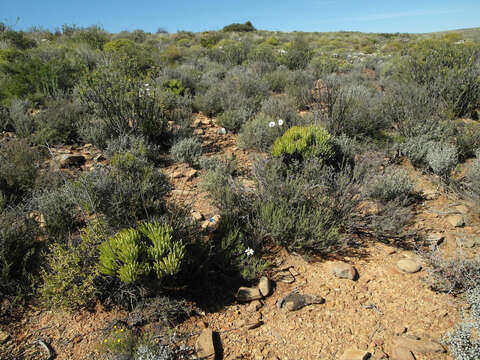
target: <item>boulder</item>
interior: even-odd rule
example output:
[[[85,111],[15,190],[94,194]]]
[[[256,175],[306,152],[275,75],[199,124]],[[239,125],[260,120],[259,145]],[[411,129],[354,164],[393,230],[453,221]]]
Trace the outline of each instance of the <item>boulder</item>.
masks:
[[[397,262],[397,267],[402,271],[406,273],[415,273],[421,270],[421,265],[410,259],[403,259]]]
[[[354,280],[358,279],[358,273],[356,269],[351,265],[347,263],[343,262],[335,262],[331,264],[331,270],[334,275],[339,278]]]

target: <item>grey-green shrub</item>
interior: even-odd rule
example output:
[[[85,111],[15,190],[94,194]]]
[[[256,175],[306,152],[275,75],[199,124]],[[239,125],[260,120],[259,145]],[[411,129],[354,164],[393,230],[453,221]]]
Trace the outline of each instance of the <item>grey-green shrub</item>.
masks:
[[[197,165],[200,158],[203,152],[202,144],[200,140],[196,137],[188,137],[180,140],[173,145],[170,150],[170,153],[173,159],[178,162],[185,162],[191,165]]]
[[[249,119],[249,115],[247,111],[243,109],[236,110],[227,110],[217,117],[217,125],[218,125],[234,133],[238,132],[244,123]]]
[[[449,172],[457,165],[458,161],[458,157],[457,150],[455,146],[448,143],[444,143],[432,142],[426,154],[425,160],[428,165],[432,170],[436,174],[442,176],[448,176]]]
[[[369,197],[385,202],[391,201],[397,199],[405,199],[413,193],[413,184],[411,181],[407,171],[400,168],[389,167],[383,172],[385,173],[374,176],[367,186],[367,192]]]
[[[28,137],[34,132],[35,128],[35,124],[33,119],[30,113],[30,109],[31,105],[30,102],[16,99],[12,103],[10,110],[10,118],[11,124],[17,136],[24,138]]]
[[[239,133],[238,139],[239,146],[245,149],[251,148],[266,152],[268,152],[278,136],[282,135],[287,128],[286,126],[278,126],[278,120],[262,113],[260,113],[251,120],[244,123]],[[268,125],[273,122],[276,126],[271,127]]]

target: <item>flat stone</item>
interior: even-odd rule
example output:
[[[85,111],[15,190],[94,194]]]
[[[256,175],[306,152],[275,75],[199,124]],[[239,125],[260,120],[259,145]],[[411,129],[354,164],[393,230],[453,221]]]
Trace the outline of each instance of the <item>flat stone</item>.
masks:
[[[402,259],[397,262],[397,267],[402,271],[406,273],[415,273],[421,270],[421,265],[410,259]]]
[[[204,135],[204,130],[200,128],[196,129],[193,131],[194,136],[195,135]]]
[[[347,349],[339,359],[340,360],[365,360],[369,358],[371,354],[370,353],[366,351],[360,350],[353,348],[349,348],[351,349]]]
[[[185,177],[186,175],[187,179],[191,179],[191,178],[195,177],[198,172],[198,171],[194,169],[191,169],[185,173]]]
[[[295,278],[290,271],[286,270],[284,270],[277,273],[273,276],[273,280],[289,284],[295,282]]]
[[[432,233],[428,235],[426,239],[427,241],[433,244],[439,245],[443,242],[444,238],[445,238],[443,234],[437,233]]]
[[[200,212],[194,211],[192,211],[191,214],[194,219],[198,221],[199,221],[203,220],[204,217],[203,216]]]
[[[456,215],[452,215],[447,218],[448,223],[452,226],[455,227],[461,227],[465,225],[465,221],[462,215],[458,215],[458,214]]]
[[[255,300],[259,300],[262,299],[262,295],[259,289],[257,288],[240,287],[236,295],[237,300],[241,302],[247,302]]]
[[[350,264],[343,262],[335,262],[331,264],[331,270],[334,275],[339,278],[354,280],[358,279],[358,273],[356,269]]]
[[[469,212],[469,208],[467,206],[463,205],[458,205],[454,207],[456,208],[455,209],[461,214],[467,214]]]
[[[281,299],[277,301],[277,308],[280,309],[284,308],[290,311],[294,311],[299,310],[306,306],[314,304],[321,304],[325,303],[325,298],[324,300],[321,296],[317,296],[305,294],[300,294],[294,291]]]
[[[207,230],[211,232],[215,231],[218,228],[220,219],[220,215],[214,215],[214,216],[204,221],[201,226],[202,230]]]
[[[272,285],[269,279],[265,276],[263,276],[260,280],[258,284],[258,288],[261,294],[265,297],[269,296],[271,294],[272,290]]]
[[[10,336],[7,332],[3,331],[0,331],[0,344],[3,344],[9,340]]]
[[[195,347],[197,355],[197,359],[215,359],[215,350],[213,340],[213,333],[212,329],[207,328],[203,329],[196,342]]]
[[[438,198],[439,194],[437,191],[431,189],[423,191],[423,197],[427,200],[434,200]]]
[[[171,175],[172,178],[181,178],[183,176],[183,172],[181,171],[174,171]]]
[[[394,346],[392,350],[392,360],[415,360],[415,358],[412,353],[411,351],[406,348],[397,346]]]
[[[263,306],[262,302],[258,300],[254,300],[248,305],[247,310],[251,312],[257,311]]]
[[[407,349],[415,353],[442,353],[446,352],[445,348],[441,344],[431,341],[405,337],[397,337],[394,341],[394,345],[398,347],[402,347]]]

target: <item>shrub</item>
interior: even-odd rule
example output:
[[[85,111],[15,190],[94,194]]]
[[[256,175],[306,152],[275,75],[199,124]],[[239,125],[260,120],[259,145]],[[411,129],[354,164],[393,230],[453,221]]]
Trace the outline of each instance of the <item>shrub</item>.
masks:
[[[238,132],[243,124],[249,119],[247,111],[241,109],[239,110],[227,110],[217,117],[217,124],[234,133]]]
[[[285,122],[283,123],[289,125],[294,125],[298,120],[298,115],[296,109],[296,104],[294,99],[287,95],[283,94],[281,95],[275,95],[271,96],[263,101],[261,109],[261,112],[270,117],[277,120],[281,119]]]
[[[313,89],[314,81],[313,74],[306,71],[298,70],[289,73],[288,78],[287,86],[285,90],[288,95],[293,99],[298,110],[306,110],[310,107],[313,102]]]
[[[427,268],[428,274],[427,280],[431,288],[436,291],[457,294],[470,290],[477,286],[480,279],[480,258],[468,259],[460,255],[450,258],[446,258],[437,250],[428,252],[421,253],[428,266]]]
[[[282,134],[284,127],[282,126],[277,126],[277,121],[271,117],[259,112],[256,117],[244,124],[239,132],[238,139],[239,146],[245,149],[247,148],[251,148],[266,152],[270,151],[270,148],[273,144],[276,138]]]
[[[35,128],[35,124],[33,119],[30,113],[30,102],[26,101],[18,100],[14,100],[10,109],[10,123],[18,137],[25,138],[30,136],[34,132]]]
[[[158,279],[161,280],[167,276],[171,276],[177,274],[180,270],[181,265],[185,252],[185,246],[179,241],[173,243],[171,234],[172,230],[168,225],[161,224],[157,222],[147,222],[142,224],[136,229],[130,228],[121,231],[107,241],[100,245],[99,270],[104,274],[117,277],[122,281],[126,283],[136,282],[141,277],[148,274],[153,271]]]
[[[99,276],[97,265],[98,260],[97,247],[102,238],[102,231],[100,226],[93,224],[92,227],[83,229],[78,240],[71,239],[68,243],[64,244],[55,243],[50,246],[46,267],[41,274],[43,282],[39,289],[40,298],[49,306],[56,307],[79,308],[93,304],[99,294],[97,281]]]
[[[478,285],[468,291],[466,296],[470,309],[470,315],[463,314],[462,322],[457,326],[455,330],[447,334],[444,341],[452,353],[453,357],[457,360],[476,360],[480,351],[480,342],[477,335],[480,333],[480,288]]]
[[[281,62],[285,65],[291,70],[305,69],[309,63],[313,56],[313,52],[304,38],[298,37],[292,42],[286,52],[281,58]]]
[[[27,291],[32,279],[32,275],[36,273],[38,262],[37,256],[39,252],[40,248],[39,244],[36,240],[38,227],[34,219],[28,215],[24,208],[18,207],[11,207],[7,210],[0,210],[0,295],[2,298],[7,295],[20,294]]]
[[[288,85],[288,77],[289,71],[286,69],[279,69],[272,72],[265,74],[262,80],[268,85],[269,89],[275,93],[283,93]]]
[[[370,197],[381,201],[386,202],[398,199],[404,199],[413,193],[413,185],[406,170],[397,168],[390,167],[385,170],[385,173],[374,176],[368,186],[367,192]]]
[[[451,170],[456,166],[458,161],[458,157],[457,150],[455,146],[447,143],[431,143],[425,158],[428,165],[433,172],[438,175],[443,176],[448,176]]]
[[[243,24],[237,23],[235,23],[231,24],[224,27],[223,30],[225,32],[251,32],[256,30],[255,28],[250,21],[248,21]]]
[[[79,127],[80,120],[83,115],[85,109],[77,102],[66,99],[59,98],[54,100],[49,106],[36,117],[37,130],[33,136],[34,142],[38,144],[50,144],[48,145],[65,144],[75,142],[78,138],[77,130]]]
[[[456,144],[460,158],[465,159],[471,157],[475,154],[475,150],[480,148],[480,126],[476,123],[461,123],[457,128],[456,140]]]
[[[420,166],[426,166],[426,155],[431,146],[432,141],[429,136],[419,136],[407,139],[404,143],[395,144],[395,147],[399,155],[405,156],[411,160],[415,165]]]
[[[469,168],[466,173],[465,180],[466,192],[467,196],[473,199],[479,204],[480,200],[480,153],[478,156],[471,164]]]
[[[84,80],[79,89],[79,94],[82,101],[96,117],[92,119],[102,119],[105,123],[102,127],[109,133],[104,138],[112,138],[131,133],[142,135],[154,143],[165,145],[168,141],[167,121],[164,115],[164,111],[157,98],[157,91],[145,86],[145,81],[130,77],[119,71],[118,66],[114,61],[108,61],[100,66]]]
[[[200,157],[203,151],[201,141],[196,137],[191,137],[189,138],[185,138],[175,143],[171,148],[170,153],[173,159],[178,162],[185,162],[191,165],[197,165]]]
[[[212,117],[222,112],[223,110],[222,101],[223,93],[220,87],[210,87],[205,93],[196,95],[194,101],[194,105],[196,109],[197,109],[207,116]]]
[[[312,157],[316,157],[328,162],[335,156],[331,138],[326,130],[318,126],[313,126],[303,127],[295,126],[290,128],[280,137],[276,140],[271,151],[273,156],[290,156],[296,158],[306,159]]]
[[[0,143],[0,190],[7,199],[8,202],[16,202],[22,199],[24,195],[31,191],[34,185],[38,170],[38,153],[35,149],[30,147],[27,141],[23,140],[12,140],[5,143]]]
[[[103,214],[108,225],[115,229],[132,226],[138,221],[154,216],[161,216],[165,211],[165,203],[164,198],[169,188],[168,181],[162,172],[156,168],[144,156],[139,156],[137,151],[131,151],[116,154],[110,158],[110,164],[105,167],[100,167],[78,179],[74,184],[77,192],[76,197],[90,207],[92,212]]]
[[[135,51],[135,43],[128,39],[117,39],[108,42],[104,44],[103,48],[106,54],[107,53],[112,53],[123,52],[127,53]]]
[[[12,130],[11,124],[10,113],[9,108],[2,105],[0,105],[0,131],[7,131]]]
[[[72,189],[70,183],[65,183],[63,186],[49,190],[43,190],[33,194],[31,201],[31,205],[34,211],[38,211],[43,217],[44,224],[43,229],[47,236],[53,241],[61,243],[77,230],[77,228],[80,223],[78,206]]]

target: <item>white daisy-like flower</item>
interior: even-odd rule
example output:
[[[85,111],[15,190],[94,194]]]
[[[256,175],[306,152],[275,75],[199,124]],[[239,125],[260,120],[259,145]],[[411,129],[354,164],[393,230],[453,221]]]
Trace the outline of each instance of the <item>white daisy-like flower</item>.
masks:
[[[248,248],[245,250],[245,254],[248,256],[252,256],[254,254],[254,250],[252,248]]]
[[[284,123],[283,119],[279,119],[278,122],[278,126],[282,126]]]
[[[269,127],[272,128],[276,125],[274,121],[272,121],[269,123]]]

